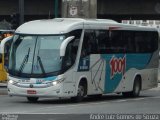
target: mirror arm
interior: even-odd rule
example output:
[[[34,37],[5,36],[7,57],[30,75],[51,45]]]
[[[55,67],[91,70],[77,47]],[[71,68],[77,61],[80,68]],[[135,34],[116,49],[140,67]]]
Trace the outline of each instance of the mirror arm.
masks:
[[[67,48],[68,43],[74,39],[76,37],[72,36],[70,37],[69,37],[63,41],[60,47],[60,55],[61,57],[65,56],[66,46]]]

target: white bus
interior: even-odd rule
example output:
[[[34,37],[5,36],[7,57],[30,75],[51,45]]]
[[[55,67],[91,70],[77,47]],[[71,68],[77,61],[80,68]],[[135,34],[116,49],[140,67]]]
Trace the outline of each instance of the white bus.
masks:
[[[81,101],[85,96],[94,95],[101,95],[109,93],[121,93],[125,96],[131,96],[135,97],[139,96],[141,90],[149,89],[157,86],[158,60],[158,39],[159,39],[157,30],[153,28],[143,27],[139,27],[131,25],[126,25],[110,20],[101,20],[97,19],[93,20],[80,19],[76,18],[55,18],[57,19],[45,20],[39,20],[28,22],[20,26],[15,32],[10,52],[8,73],[9,72],[8,92],[10,96],[20,96],[27,97],[28,101],[35,102],[41,97],[69,97],[76,101]]]

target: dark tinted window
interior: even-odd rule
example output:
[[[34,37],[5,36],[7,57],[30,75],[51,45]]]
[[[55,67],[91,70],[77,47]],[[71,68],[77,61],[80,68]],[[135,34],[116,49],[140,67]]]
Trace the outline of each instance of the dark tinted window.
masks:
[[[98,51],[98,47],[95,31],[93,30],[85,30],[83,41],[81,55],[82,56],[84,57],[90,54],[96,54]]]
[[[90,54],[90,53],[94,54],[98,54],[123,53],[149,53],[153,52],[158,49],[158,33],[154,31],[137,31],[113,30],[111,31],[107,30],[86,30],[84,36],[83,46],[82,50],[83,50],[87,49],[86,54]]]
[[[158,47],[158,33],[154,32],[150,32],[146,31],[145,32],[141,31],[137,32],[136,31],[134,37],[135,41],[135,48],[136,50],[132,52],[147,53],[154,52]]]
[[[106,30],[97,30],[95,31],[96,35],[96,39],[98,44],[98,52],[102,54],[102,53],[106,53],[110,48],[111,44],[111,42],[109,38],[109,32]]]
[[[135,53],[149,53],[153,52],[158,49],[158,33],[153,31],[135,31],[113,30],[114,31],[109,31],[109,36],[108,38],[108,34],[104,35],[104,36],[106,39],[101,40],[103,41],[103,46],[107,47],[105,48],[104,48],[102,53]]]
[[[73,40],[70,42],[68,44],[66,48],[65,56],[64,56],[62,65],[63,69],[62,72],[63,72],[69,69],[75,62],[77,54],[79,43],[82,31],[83,30],[75,30],[71,32],[67,35],[71,36],[75,36],[74,40]]]
[[[135,52],[136,45],[135,44],[134,35],[134,31],[123,31],[123,42],[122,43],[124,44],[126,51],[124,51],[128,53]]]

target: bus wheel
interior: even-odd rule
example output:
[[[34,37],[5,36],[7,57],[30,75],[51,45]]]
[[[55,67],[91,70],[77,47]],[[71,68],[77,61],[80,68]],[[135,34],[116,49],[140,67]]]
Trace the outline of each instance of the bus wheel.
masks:
[[[72,97],[71,100],[73,100],[75,102],[81,102],[86,94],[86,86],[85,85],[80,83],[78,87],[77,97],[76,95],[76,97]]]
[[[133,91],[131,92],[131,96],[134,97],[138,97],[140,95],[141,85],[140,81],[140,77],[136,77],[136,78],[134,82]]]
[[[135,82],[134,80],[133,90],[130,92],[124,92],[122,93],[124,97],[138,97],[140,94],[141,86],[140,77],[136,77]]]
[[[37,97],[27,97],[27,100],[30,102],[37,102],[39,98]]]

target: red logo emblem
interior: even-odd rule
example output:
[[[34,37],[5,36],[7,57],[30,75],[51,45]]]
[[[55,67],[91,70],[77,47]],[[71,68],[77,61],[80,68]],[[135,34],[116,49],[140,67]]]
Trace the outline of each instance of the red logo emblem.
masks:
[[[123,58],[119,57],[121,58],[118,58],[114,56],[112,58],[110,61],[110,62],[111,76],[110,74],[111,80],[116,74],[120,74],[124,75],[126,67],[126,54]]]

